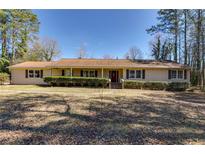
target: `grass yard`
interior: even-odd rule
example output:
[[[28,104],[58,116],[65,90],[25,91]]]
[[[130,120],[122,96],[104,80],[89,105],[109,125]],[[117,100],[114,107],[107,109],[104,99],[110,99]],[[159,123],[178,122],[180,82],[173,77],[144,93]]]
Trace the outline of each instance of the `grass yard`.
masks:
[[[0,86],[0,144],[205,144],[205,93],[174,92],[141,90],[115,89],[100,89],[78,88],[54,87],[22,86],[16,86],[9,85],[5,86]]]

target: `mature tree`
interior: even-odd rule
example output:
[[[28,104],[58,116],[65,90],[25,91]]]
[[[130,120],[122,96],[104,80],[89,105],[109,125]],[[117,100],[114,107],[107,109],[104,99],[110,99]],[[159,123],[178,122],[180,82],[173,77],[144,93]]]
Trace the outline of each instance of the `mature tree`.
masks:
[[[174,61],[178,62],[177,61],[178,53],[178,46],[179,28],[179,22],[180,14],[179,10],[174,9],[167,9],[163,10],[163,9],[158,11],[158,17],[159,23],[157,25],[150,27],[152,28],[147,29],[147,32],[151,34],[155,34],[159,32],[160,32],[164,33],[168,35],[172,35],[172,39],[174,40],[174,53],[173,51]]]
[[[20,60],[25,61],[44,61],[44,58],[42,52],[42,46],[40,40],[35,40],[37,41],[33,42],[28,52],[24,54],[23,58]]]
[[[188,52],[187,49],[188,51],[187,46],[187,35],[188,23],[187,25],[188,20],[188,16],[189,10],[185,9],[184,11],[183,9],[184,23],[184,64],[187,64],[188,58]]]
[[[28,60],[41,61],[49,61],[53,60],[59,56],[60,55],[60,51],[57,41],[54,40],[49,38],[44,38],[42,39],[37,41],[33,43],[32,47],[31,48],[24,57],[24,60]]]
[[[9,11],[7,10],[0,10],[0,28],[1,44],[1,50],[2,52],[1,57],[5,57],[3,58],[7,57],[8,51],[8,35],[9,23],[8,25],[9,21]]]
[[[60,49],[59,49],[57,41],[56,41],[52,39],[46,38],[47,39],[43,39],[41,43],[41,49],[42,55],[44,60],[49,61],[50,61],[57,57],[57,55],[58,57],[60,53]]]
[[[0,31],[1,55],[2,59],[5,59],[11,63],[10,64],[14,63],[23,57],[26,52],[28,52],[30,42],[34,40],[34,38],[38,32],[39,24],[37,16],[33,14],[31,10],[0,10]],[[9,63],[5,62],[5,60],[0,61],[4,61],[6,65],[3,66],[7,67]]]
[[[192,10],[189,15],[189,19],[190,18],[192,23],[190,33],[190,39],[189,37],[191,44],[190,48],[191,52],[190,57],[191,60],[190,65],[192,68],[192,78],[195,84],[200,85],[201,85],[202,90],[204,87],[204,42],[204,37],[205,33],[204,28],[205,24],[204,17],[205,19],[204,10]]]
[[[33,11],[27,10],[15,10],[17,11],[13,12],[14,19],[16,19],[16,20],[18,24],[15,24],[15,20],[14,20],[14,24],[11,25],[18,25],[13,27],[14,35],[15,35],[15,31],[18,31],[19,35],[19,38],[17,43],[15,40],[15,36],[14,38],[14,49],[13,53],[15,53],[15,56],[18,57],[23,57],[23,56],[27,51],[28,53],[29,47],[29,43],[36,39],[36,35],[37,33],[39,28],[39,24],[38,19],[36,15],[31,12]],[[16,51],[15,49],[16,46]]]
[[[170,43],[168,39],[165,39],[165,40],[159,35],[157,35],[152,42],[150,42],[152,54],[152,57],[154,57],[154,59],[159,60],[166,60],[170,59],[170,56],[169,56],[172,52],[173,51],[173,47],[172,43]]]
[[[125,54],[125,58],[128,59],[132,60],[141,59],[142,57],[142,51],[138,48],[136,46],[132,46],[134,47],[131,47],[127,53]]]
[[[151,54],[152,57],[154,57],[154,59],[159,60],[160,59],[161,49],[161,38],[160,37],[162,36],[158,35],[156,36],[154,41],[150,42],[150,45],[152,49],[151,50],[152,53]]]
[[[0,72],[8,72],[8,68],[7,67],[9,64],[9,62],[8,58],[2,57],[0,57]]]

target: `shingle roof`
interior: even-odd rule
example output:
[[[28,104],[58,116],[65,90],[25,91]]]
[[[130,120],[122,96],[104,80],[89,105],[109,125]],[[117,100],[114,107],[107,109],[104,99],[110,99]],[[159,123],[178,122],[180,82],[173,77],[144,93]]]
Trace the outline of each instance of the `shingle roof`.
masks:
[[[146,60],[137,60],[133,61],[125,59],[62,59],[58,61],[48,62],[26,62],[10,66],[10,68],[55,68],[67,67],[82,68],[103,68],[128,68],[188,68],[190,67],[180,64],[170,61],[166,61]]]
[[[11,68],[45,68],[50,66],[53,62],[46,62],[32,61],[29,61],[25,62],[19,63],[8,67]]]

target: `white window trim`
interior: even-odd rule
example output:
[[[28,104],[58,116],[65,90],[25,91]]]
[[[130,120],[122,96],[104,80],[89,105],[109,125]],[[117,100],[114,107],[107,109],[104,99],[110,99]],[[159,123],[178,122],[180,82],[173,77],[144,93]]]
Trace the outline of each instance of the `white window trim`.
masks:
[[[184,80],[184,70],[179,70],[177,72],[177,78],[180,80]],[[179,78],[179,74],[178,76],[179,72],[180,71],[182,72],[182,78]]]
[[[178,75],[177,70],[171,70],[171,79],[177,79],[178,77]],[[176,76],[174,78],[173,76],[173,72],[176,72]]]
[[[135,70],[135,76],[136,79],[142,79],[142,70]],[[137,73],[136,72],[139,71],[140,71],[140,77],[138,78],[136,77]]]
[[[171,80],[185,80],[184,77],[184,70],[172,69],[171,72]],[[172,78],[172,71],[176,71],[176,78]],[[179,78],[178,73],[180,71],[182,71],[182,78]]]
[[[33,78],[37,79],[41,79],[41,70],[36,69],[32,70],[34,69],[29,69],[28,72],[28,78],[33,79]],[[33,77],[30,77],[29,72],[29,71],[33,71]],[[35,71],[39,71],[39,77],[34,76],[36,75]]]
[[[135,79],[136,75],[136,70],[129,70],[129,74],[129,79]],[[130,74],[130,72],[133,71],[134,71],[134,78],[130,77],[131,72]]]
[[[89,73],[89,77],[97,77],[95,75],[95,70],[90,70]],[[93,75],[95,76],[91,76],[91,72],[93,72],[94,74]]]
[[[35,78],[35,70],[28,70],[28,78]],[[30,77],[30,71],[33,71],[33,77]]]
[[[97,77],[95,75],[95,71],[98,71],[93,69],[92,69],[90,70],[82,70],[83,72],[83,77],[91,77],[90,72],[93,71],[94,72],[94,76],[92,77]],[[88,72],[88,76],[84,76],[84,72],[87,71]]]
[[[133,79],[137,80],[135,79],[142,79],[142,70],[140,69],[137,69],[133,70],[129,70],[129,79],[133,80]],[[136,71],[140,71],[141,73],[140,74],[140,78],[136,78],[136,74],[137,76]],[[134,71],[134,78],[131,78],[130,75],[130,71]]]

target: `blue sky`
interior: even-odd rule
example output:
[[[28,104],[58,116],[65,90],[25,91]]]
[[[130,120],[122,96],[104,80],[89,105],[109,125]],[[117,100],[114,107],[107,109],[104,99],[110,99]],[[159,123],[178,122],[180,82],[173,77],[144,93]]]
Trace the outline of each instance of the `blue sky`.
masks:
[[[88,57],[99,58],[103,57],[103,55],[108,54],[114,57],[118,56],[119,58],[123,58],[124,54],[128,51],[130,47],[135,46],[141,49],[145,58],[150,58],[150,52],[149,41],[153,38],[144,31],[152,25],[156,23],[157,10],[33,10],[33,12],[37,14],[40,21],[40,37],[49,37],[57,41],[61,50],[61,58],[75,58],[77,52],[81,46],[85,46],[88,53]]]

